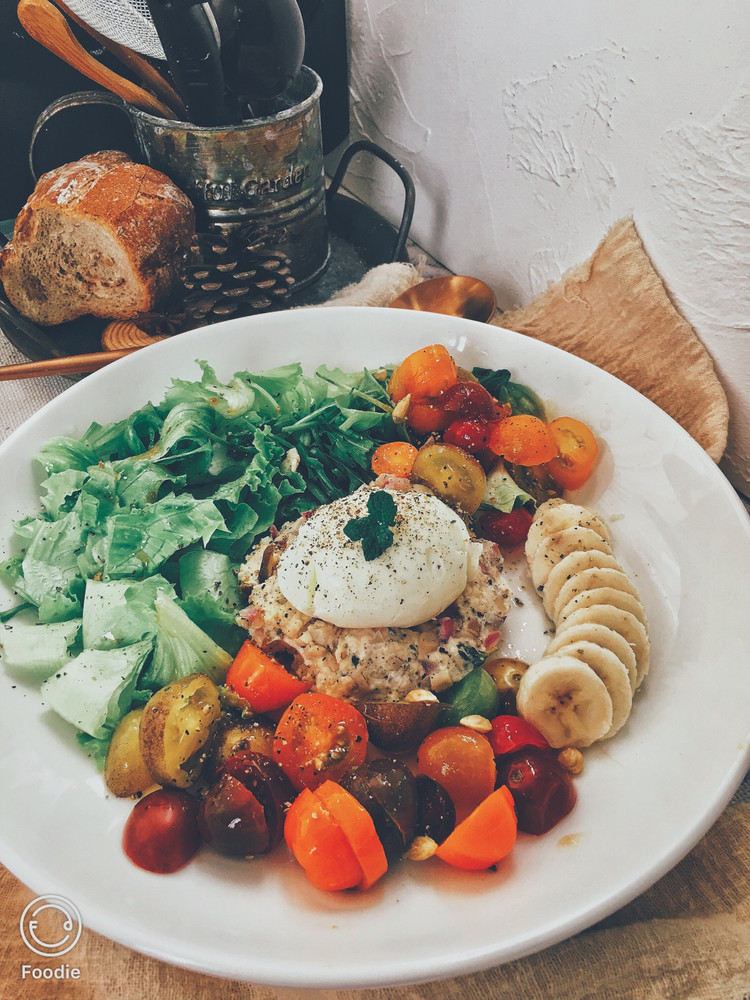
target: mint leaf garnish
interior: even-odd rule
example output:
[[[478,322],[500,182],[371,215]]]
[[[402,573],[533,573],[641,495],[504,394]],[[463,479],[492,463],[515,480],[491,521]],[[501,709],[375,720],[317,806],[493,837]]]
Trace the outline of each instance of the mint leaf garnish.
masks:
[[[379,490],[371,493],[367,505],[368,510],[371,516],[377,521],[385,525],[392,525],[395,523],[397,508],[391,493],[384,490]]]
[[[367,503],[368,515],[350,519],[344,527],[344,533],[354,541],[362,541],[363,553],[367,561],[371,561],[383,553],[393,542],[393,532],[389,526],[395,523],[397,508],[392,496],[387,491],[379,490],[371,493]]]

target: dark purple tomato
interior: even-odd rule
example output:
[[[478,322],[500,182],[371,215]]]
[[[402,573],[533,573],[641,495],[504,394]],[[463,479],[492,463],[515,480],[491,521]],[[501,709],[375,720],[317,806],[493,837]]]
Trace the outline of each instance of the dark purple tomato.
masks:
[[[200,829],[204,840],[220,852],[235,856],[249,856],[266,853],[274,848],[282,838],[285,812],[295,793],[280,767],[266,755],[252,750],[241,750],[230,757],[223,764],[216,779],[208,789],[201,804],[199,816]]]
[[[228,855],[246,857],[268,852],[270,844],[270,834],[263,807],[256,797],[237,779],[224,772],[208,791],[200,806],[199,825],[203,839],[218,851]]]
[[[442,407],[458,419],[474,420],[487,422],[496,419],[498,415],[497,403],[487,389],[477,382],[463,381],[447,388],[442,398]]]
[[[426,836],[439,843],[446,839],[456,826],[456,811],[452,800],[445,788],[432,778],[426,775],[417,775],[416,779],[417,791],[417,817],[415,827],[415,836]]]
[[[341,778],[340,783],[367,811],[372,819],[389,863],[399,859],[413,838],[416,819],[417,800],[415,778],[409,768],[398,760],[386,758],[377,758],[362,765]]]

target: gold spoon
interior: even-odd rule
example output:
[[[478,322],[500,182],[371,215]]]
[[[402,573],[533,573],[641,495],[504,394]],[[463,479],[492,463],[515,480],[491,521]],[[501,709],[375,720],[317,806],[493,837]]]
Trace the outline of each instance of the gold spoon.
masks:
[[[466,318],[484,323],[489,323],[496,311],[497,305],[495,294],[489,286],[479,279],[461,275],[449,275],[432,278],[419,283],[402,293],[391,303],[391,307],[444,314]]]
[[[414,286],[393,300],[391,307],[446,314],[488,323],[496,311],[496,301],[494,293],[483,281],[466,276],[450,275],[429,279]],[[143,345],[132,347],[0,366],[0,381],[54,375],[70,375],[95,371],[138,350],[142,349]]]

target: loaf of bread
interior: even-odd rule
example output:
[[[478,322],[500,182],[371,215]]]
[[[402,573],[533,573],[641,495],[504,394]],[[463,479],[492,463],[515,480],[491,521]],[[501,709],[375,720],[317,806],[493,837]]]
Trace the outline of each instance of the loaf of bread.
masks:
[[[127,319],[159,308],[175,289],[181,264],[195,233],[194,209],[188,198],[163,174],[114,150],[90,155],[44,174],[16,219],[12,240],[0,254],[0,278],[8,299],[22,315],[43,326],[55,325],[88,314],[111,319]]]

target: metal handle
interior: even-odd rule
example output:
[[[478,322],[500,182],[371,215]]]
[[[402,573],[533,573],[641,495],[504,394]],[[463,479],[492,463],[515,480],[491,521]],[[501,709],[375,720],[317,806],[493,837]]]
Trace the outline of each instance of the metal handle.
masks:
[[[34,125],[31,135],[28,158],[29,168],[35,184],[38,178],[34,157],[36,142],[42,130],[46,125],[56,114],[65,109],[90,105],[107,105],[115,107],[123,113],[130,123],[131,119],[127,110],[127,102],[117,95],[104,91],[79,91],[59,98],[51,103],[41,112]]]
[[[368,152],[393,169],[404,185],[405,197],[401,220],[390,262],[402,260],[413,216],[415,200],[415,187],[411,176],[403,164],[379,146],[371,141],[363,139],[354,142],[344,150],[328,187],[326,198],[330,200],[338,191],[353,157],[363,151]]]

